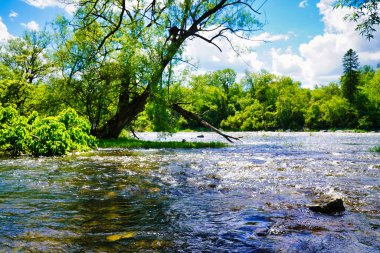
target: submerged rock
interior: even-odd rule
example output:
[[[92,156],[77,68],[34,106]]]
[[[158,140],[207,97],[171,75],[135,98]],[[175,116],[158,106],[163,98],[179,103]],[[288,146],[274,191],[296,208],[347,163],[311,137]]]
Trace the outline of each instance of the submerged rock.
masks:
[[[204,135],[199,135],[196,137],[200,138],[204,138]]]
[[[344,212],[345,210],[342,199],[336,199],[330,202],[325,205],[311,206],[309,208],[311,211],[316,212],[327,214],[331,214],[330,215]]]

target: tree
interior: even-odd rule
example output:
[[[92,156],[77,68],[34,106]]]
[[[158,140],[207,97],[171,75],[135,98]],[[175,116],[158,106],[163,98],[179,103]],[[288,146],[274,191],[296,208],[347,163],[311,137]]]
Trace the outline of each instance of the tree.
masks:
[[[31,101],[33,94],[36,90],[38,85],[41,84],[51,68],[51,63],[47,56],[47,49],[49,40],[48,33],[32,31],[24,34],[22,38],[16,38],[8,40],[7,43],[0,46],[0,89],[1,93],[0,98],[0,102],[5,105],[14,104],[21,114],[25,114],[29,111],[35,109]]]
[[[379,0],[339,0],[336,6],[339,7],[349,7],[353,12],[344,18],[352,21],[359,22],[357,26],[356,25],[356,30],[360,32],[360,34],[364,36],[369,40],[374,38],[374,32],[377,30],[374,28],[380,24],[379,7]]]
[[[229,40],[229,34],[236,34],[240,36],[248,36],[262,26],[255,17],[258,12],[252,5],[257,1],[247,0],[238,1],[230,0],[214,0],[210,1],[198,0],[175,0],[147,1],[139,0],[135,1],[117,0],[81,0],[77,2],[78,9],[75,15],[74,24],[77,30],[93,29],[97,27],[101,27],[100,32],[90,38],[97,43],[97,48],[89,58],[94,59],[109,59],[115,56],[122,63],[123,73],[122,77],[119,81],[119,89],[116,110],[110,119],[101,127],[96,130],[97,137],[110,138],[117,137],[123,128],[130,126],[138,114],[143,111],[149,99],[154,98],[163,87],[162,78],[170,62],[174,64],[179,58],[187,40],[197,38],[205,41],[219,48],[217,41],[222,38]],[[177,108],[178,105],[171,108]]]
[[[112,55],[104,56],[104,52],[99,52],[97,57],[93,57],[93,53],[97,50],[98,44],[92,37],[102,36],[103,28],[94,25],[90,28],[76,30],[70,29],[69,21],[63,17],[58,17],[53,27],[55,31],[54,45],[58,48],[53,55],[58,74],[50,79],[50,85],[51,91],[48,99],[54,110],[49,114],[55,114],[59,111],[67,107],[74,108],[78,113],[87,117],[91,123],[91,132],[95,132],[110,119],[115,112],[118,96],[119,86],[123,76],[122,68],[125,63],[120,61],[117,57],[119,55]],[[134,70],[132,64],[128,69],[130,71]]]
[[[346,53],[343,58],[343,66],[344,74],[341,79],[343,95],[346,99],[347,98],[350,103],[354,103],[355,98],[357,90],[357,87],[359,83],[359,70],[358,72],[359,65],[359,61],[358,56],[354,50],[350,49],[346,52]]]

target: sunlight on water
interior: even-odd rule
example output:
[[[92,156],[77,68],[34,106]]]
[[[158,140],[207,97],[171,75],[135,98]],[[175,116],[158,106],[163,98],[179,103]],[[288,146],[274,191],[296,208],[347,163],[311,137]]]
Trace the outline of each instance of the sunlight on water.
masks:
[[[369,148],[380,144],[380,134],[308,133],[233,133],[243,141],[221,149],[172,150],[115,150],[109,149],[57,158],[0,159],[0,251],[57,252],[200,252],[204,251],[215,252],[309,252],[380,252],[380,154],[368,152]],[[347,210],[343,215],[329,216],[310,212],[307,206],[336,198],[343,198]],[[209,141],[224,141],[212,133],[202,133],[205,138],[196,138],[200,133],[177,133],[166,140]],[[139,134],[145,139],[157,139],[156,133]]]

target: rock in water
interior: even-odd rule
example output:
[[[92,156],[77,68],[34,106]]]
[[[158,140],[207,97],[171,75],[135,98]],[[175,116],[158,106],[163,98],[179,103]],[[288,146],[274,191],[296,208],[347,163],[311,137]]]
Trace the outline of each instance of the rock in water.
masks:
[[[335,200],[330,202],[325,205],[313,206],[309,207],[310,210],[314,212],[317,212],[327,214],[334,214],[341,213],[345,211],[345,207],[344,207],[342,199],[337,199]]]

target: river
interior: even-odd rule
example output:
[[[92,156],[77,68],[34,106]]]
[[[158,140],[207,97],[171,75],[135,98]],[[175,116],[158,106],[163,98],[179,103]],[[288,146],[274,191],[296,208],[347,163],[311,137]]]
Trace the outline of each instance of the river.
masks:
[[[380,153],[369,152],[369,147],[380,146],[380,133],[279,133],[257,132],[253,133],[233,133],[234,136],[242,137],[241,141],[219,149],[165,149],[139,150],[107,149],[81,154],[74,154],[59,158],[0,158],[0,252],[338,252],[380,252]],[[346,210],[343,214],[330,216],[309,211],[308,206],[334,198],[343,198]],[[198,138],[199,133],[176,133],[165,140],[210,141],[224,141],[221,137],[212,133],[202,133],[205,138]],[[144,140],[161,138],[154,133],[139,133]]]

